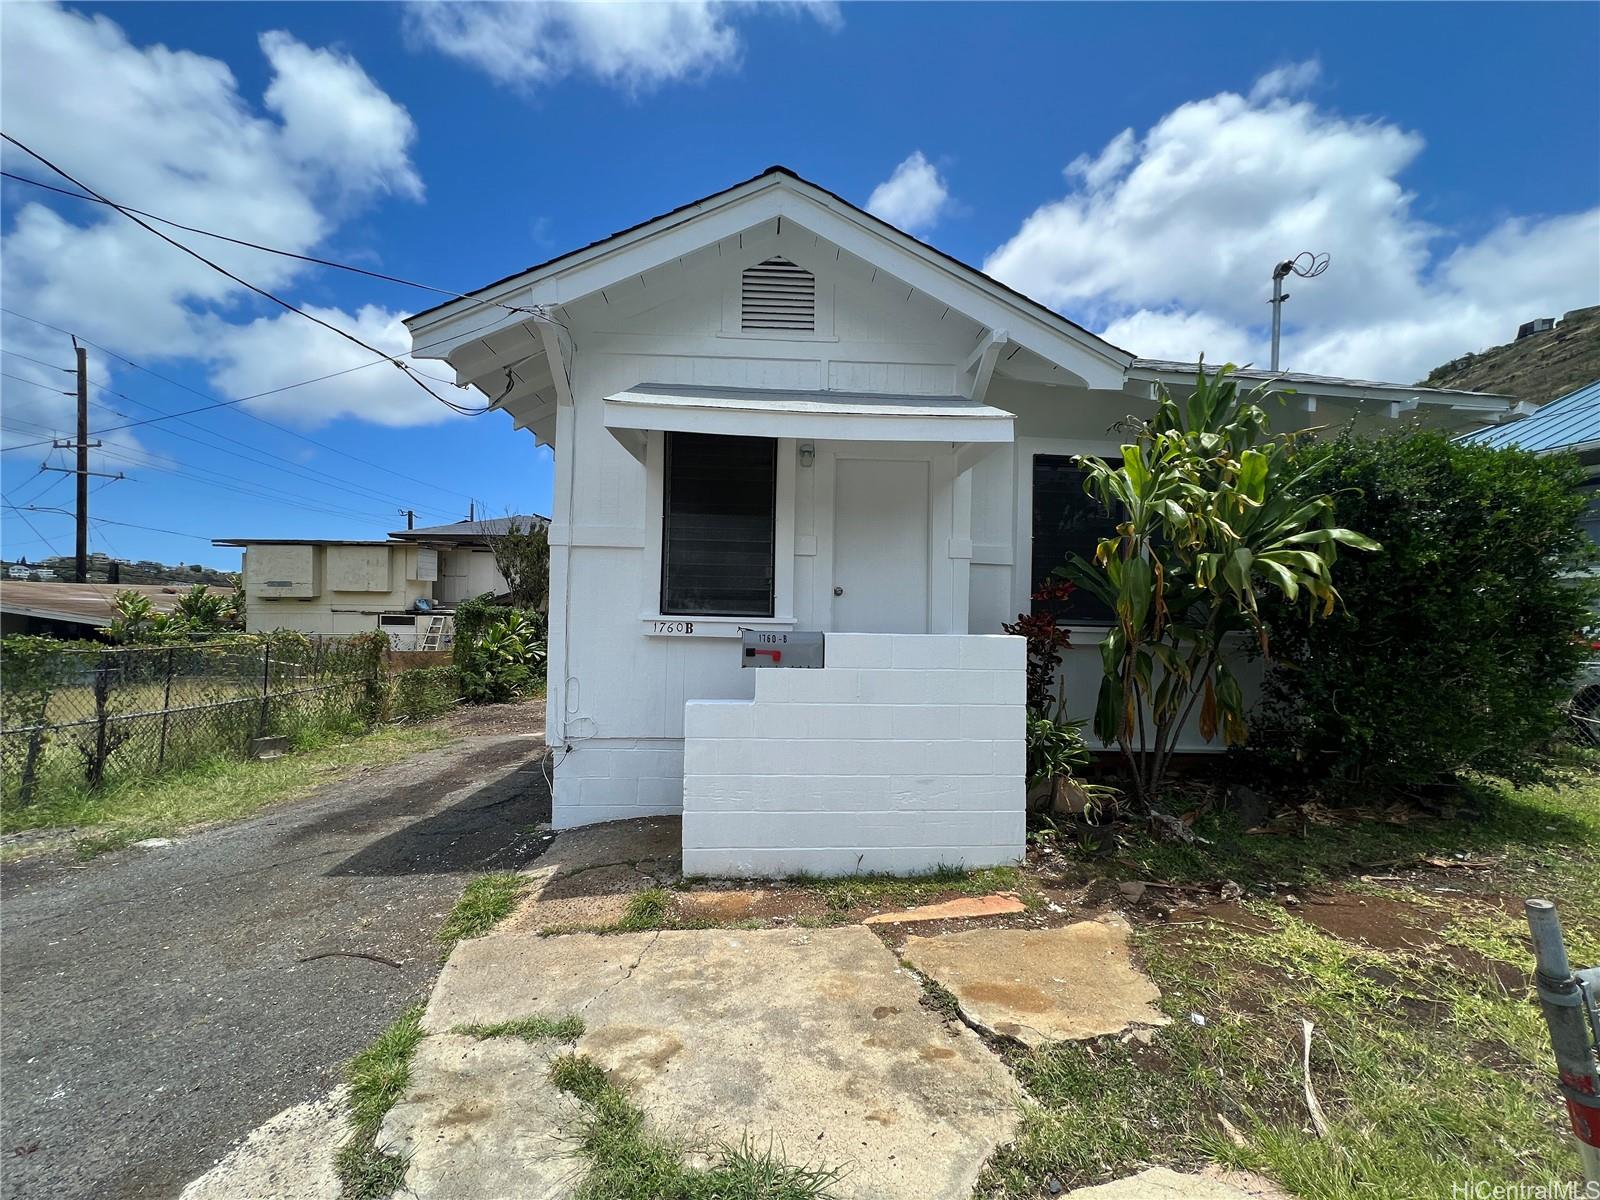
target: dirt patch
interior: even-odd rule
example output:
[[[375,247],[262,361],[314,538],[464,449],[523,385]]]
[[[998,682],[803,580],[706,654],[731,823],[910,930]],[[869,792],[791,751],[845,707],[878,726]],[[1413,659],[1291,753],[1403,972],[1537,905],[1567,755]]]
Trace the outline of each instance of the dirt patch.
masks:
[[[1354,894],[1335,894],[1312,898],[1288,910],[1322,931],[1347,941],[1357,942],[1379,950],[1413,952],[1439,945],[1439,934],[1452,915],[1445,911],[1412,904],[1386,897]]]
[[[489,734],[543,733],[545,729],[546,703],[543,697],[514,703],[460,706],[440,720],[447,726],[465,735],[478,736]]]
[[[821,919],[831,915],[824,897],[809,888],[771,888],[718,890],[712,889],[694,889],[679,894],[676,899],[678,916],[683,920],[719,923],[735,923],[753,920],[781,924],[807,917]]]

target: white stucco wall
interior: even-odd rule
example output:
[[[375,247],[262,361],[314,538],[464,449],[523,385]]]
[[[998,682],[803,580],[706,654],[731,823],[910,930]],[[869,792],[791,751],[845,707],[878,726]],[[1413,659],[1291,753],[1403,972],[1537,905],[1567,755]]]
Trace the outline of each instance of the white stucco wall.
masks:
[[[689,875],[784,876],[798,873],[925,872],[942,865],[977,867],[1020,862],[1025,838],[1024,642],[1014,637],[829,634],[824,669],[754,669],[754,701],[701,701],[687,703],[683,798],[683,870]]]

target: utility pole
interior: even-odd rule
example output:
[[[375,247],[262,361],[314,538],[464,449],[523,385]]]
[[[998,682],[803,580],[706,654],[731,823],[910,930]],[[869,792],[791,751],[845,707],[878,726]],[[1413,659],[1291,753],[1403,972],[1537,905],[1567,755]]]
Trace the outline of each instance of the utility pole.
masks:
[[[414,520],[415,514],[413,510],[407,509],[403,509],[399,512],[407,518],[407,531],[414,529]]]
[[[87,351],[74,336],[73,341],[76,354],[77,433],[76,442],[76,546],[75,579],[77,583],[87,583],[89,528],[88,513],[89,445]]]
[[[75,468],[55,467],[41,463],[41,471],[56,471],[76,475],[76,546],[74,580],[80,583],[87,583],[89,551],[88,481],[91,474],[115,480],[124,478],[123,473],[91,472],[88,463],[88,452],[102,443],[89,441],[87,354],[86,348],[73,337],[76,360],[77,435],[73,441],[56,440],[52,442],[52,448],[76,450]]]

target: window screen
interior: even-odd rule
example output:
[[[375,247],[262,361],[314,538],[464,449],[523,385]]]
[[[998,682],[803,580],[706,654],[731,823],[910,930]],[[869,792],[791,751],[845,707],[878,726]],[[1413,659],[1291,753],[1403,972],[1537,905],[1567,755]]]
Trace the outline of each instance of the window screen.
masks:
[[[1033,461],[1031,591],[1036,591],[1073,552],[1092,562],[1098,542],[1114,532],[1116,523],[1083,489],[1084,471],[1069,456],[1035,455]],[[1082,587],[1064,601],[1033,601],[1034,612],[1052,612],[1060,619],[1072,622],[1109,623],[1113,617],[1108,607]],[[1120,466],[1120,459],[1106,459],[1111,466]]]
[[[666,437],[661,609],[662,613],[773,616],[776,442],[772,439],[669,432]]]

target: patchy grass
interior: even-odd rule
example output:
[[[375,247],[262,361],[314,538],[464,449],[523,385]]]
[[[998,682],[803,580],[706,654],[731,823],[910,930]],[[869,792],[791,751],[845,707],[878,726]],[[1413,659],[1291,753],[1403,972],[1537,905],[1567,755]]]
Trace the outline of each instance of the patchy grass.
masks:
[[[0,830],[7,833],[31,829],[61,829],[62,838],[10,849],[9,858],[70,843],[83,859],[148,838],[174,836],[196,828],[249,816],[270,804],[295,799],[353,769],[390,763],[402,756],[437,747],[451,740],[448,730],[435,726],[385,727],[360,738],[342,734],[303,739],[294,753],[266,761],[217,759],[157,778],[115,785],[93,792],[82,790],[24,806],[9,804],[0,813]]]
[[[735,1144],[720,1145],[703,1152],[708,1165],[692,1168],[685,1163],[685,1147],[646,1129],[644,1113],[607,1079],[600,1067],[588,1058],[567,1053],[552,1062],[549,1075],[554,1085],[574,1096],[584,1108],[579,1146],[589,1163],[589,1172],[576,1193],[576,1200],[824,1200],[840,1177],[840,1172],[788,1164],[770,1147],[758,1148],[747,1139]]]
[[[618,931],[645,931],[663,928],[674,919],[672,898],[665,888],[653,887],[640,892],[630,897],[623,917],[617,924]]]
[[[403,1182],[407,1161],[380,1148],[376,1140],[385,1115],[402,1096],[409,1082],[412,1056],[424,1036],[420,1023],[425,1006],[413,1005],[347,1066],[348,1107],[354,1131],[336,1157],[336,1170],[340,1183],[342,1200],[374,1200],[391,1195]]]
[[[1138,927],[1138,948],[1174,1023],[1151,1033],[1149,1044],[1111,1037],[1009,1055],[1028,1095],[1019,1136],[987,1165],[977,1196],[1020,1200],[1125,1175],[1153,1162],[1182,1169],[1207,1159],[1262,1172],[1302,1200],[1407,1200],[1489,1185],[1551,1186],[1578,1178],[1579,1166],[1556,1094],[1548,1036],[1528,979],[1532,956],[1514,899],[1539,892],[1559,902],[1576,963],[1600,963],[1600,916],[1591,882],[1600,875],[1600,776],[1574,774],[1554,786],[1516,791],[1488,782],[1471,789],[1477,817],[1463,813],[1399,825],[1313,826],[1302,835],[1231,835],[1217,817],[1200,827],[1217,844],[1193,848],[1123,841],[1118,867],[1144,878],[1340,885],[1352,874],[1385,862],[1402,871],[1395,882],[1362,890],[1416,908],[1422,945],[1397,951],[1334,935],[1274,903],[1246,902],[1262,932],[1225,922]],[[1312,1129],[1301,1066],[1302,1019],[1314,1023],[1309,1077],[1330,1123],[1326,1137]],[[1460,853],[1489,866],[1406,872],[1417,860]]]
[[[1203,843],[1191,845],[1160,841],[1122,827],[1086,832],[1078,845],[1065,838],[1058,844],[1063,853],[1124,878],[1186,883],[1232,879],[1245,886],[1275,884],[1302,888],[1336,883],[1365,870],[1410,867],[1431,858],[1494,859],[1500,875],[1540,872],[1551,885],[1575,884],[1593,876],[1600,863],[1600,773],[1572,765],[1550,786],[1518,790],[1498,781],[1481,779],[1464,784],[1449,814],[1436,817],[1404,809],[1363,812],[1341,821],[1335,813],[1324,823],[1308,823],[1302,831],[1265,834],[1246,831],[1235,812],[1226,809],[1207,812],[1193,826]]]
[[[814,890],[823,896],[830,911],[841,914],[860,907],[908,906],[954,895],[982,895],[1004,891],[1015,892],[1031,907],[1036,900],[1032,886],[1023,872],[1017,867],[994,867],[969,870],[961,867],[940,866],[925,874],[906,876],[870,874],[830,877],[799,875],[785,881],[788,885]]]
[[[468,1024],[455,1026],[451,1032],[473,1037],[480,1040],[501,1037],[514,1037],[530,1042],[553,1040],[564,1042],[574,1042],[584,1033],[585,1025],[580,1017],[570,1015],[554,1019],[538,1016],[531,1016],[490,1024]]]
[[[512,912],[518,900],[530,885],[526,878],[510,871],[481,876],[469,882],[437,935],[437,940],[449,950],[460,940],[482,936]]]

